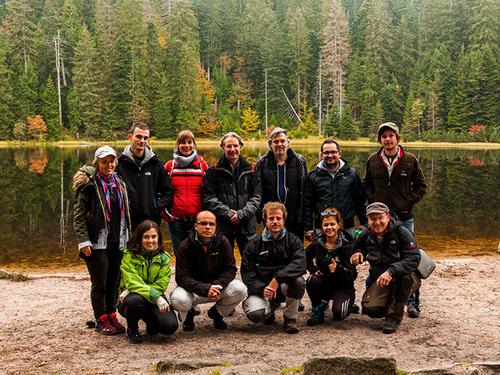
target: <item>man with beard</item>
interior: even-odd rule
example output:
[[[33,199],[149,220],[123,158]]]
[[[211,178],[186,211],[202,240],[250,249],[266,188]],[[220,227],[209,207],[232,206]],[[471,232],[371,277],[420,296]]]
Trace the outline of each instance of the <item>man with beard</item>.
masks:
[[[378,152],[370,156],[367,162],[366,173],[364,179],[364,185],[367,197],[368,203],[381,202],[387,205],[394,216],[414,235],[413,206],[421,200],[426,193],[427,187],[424,176],[416,156],[403,150],[399,144],[401,137],[398,126],[390,121],[379,126],[377,140],[383,146]],[[420,294],[418,289],[410,298],[408,302],[408,315],[413,318],[418,318],[420,311],[419,298]]]
[[[284,204],[288,212],[285,225],[288,230],[296,235],[299,239],[303,240],[302,206],[302,197],[305,179],[307,175],[307,166],[305,158],[301,155],[295,152],[289,147],[290,143],[287,130],[277,127],[271,131],[268,138],[269,150],[267,154],[260,158],[256,166],[256,170],[261,184],[262,198],[257,218],[261,219],[262,212],[262,208],[267,202],[271,201],[280,202]]]
[[[305,182],[304,191],[304,211],[303,215],[305,236],[311,242],[315,236],[315,228],[319,229],[319,216],[322,211],[329,207],[335,207],[339,209],[342,215],[344,224],[344,228],[352,237],[354,233],[354,216],[357,216],[361,224],[365,224],[367,220],[365,214],[365,193],[360,179],[355,169],[349,166],[347,162],[342,157],[342,152],[338,143],[334,140],[330,138],[324,141],[321,146],[321,151],[322,159],[312,171],[308,175]]]

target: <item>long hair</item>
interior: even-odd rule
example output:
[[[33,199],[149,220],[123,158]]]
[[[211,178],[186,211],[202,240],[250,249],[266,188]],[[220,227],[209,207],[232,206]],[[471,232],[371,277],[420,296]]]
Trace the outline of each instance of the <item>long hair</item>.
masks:
[[[153,221],[149,220],[143,220],[138,226],[133,233],[131,237],[127,243],[127,247],[133,254],[139,253],[143,251],[142,242],[142,238],[144,233],[152,228],[156,230],[158,237],[158,250],[164,251],[162,244],[162,236],[159,225]]]

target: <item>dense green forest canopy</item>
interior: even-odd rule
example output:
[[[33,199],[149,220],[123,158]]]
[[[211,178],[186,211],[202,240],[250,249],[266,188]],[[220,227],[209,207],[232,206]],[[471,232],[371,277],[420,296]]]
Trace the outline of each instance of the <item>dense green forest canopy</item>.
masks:
[[[348,139],[371,135],[382,121],[393,121],[400,125],[407,139],[435,139],[499,141],[499,4],[497,0],[90,0],[0,0],[0,139],[109,139],[123,136],[133,121],[147,122],[159,138],[173,137],[181,129],[192,129],[200,136],[214,136],[234,129],[250,137],[273,126],[281,126],[292,130],[297,137],[314,133]]]

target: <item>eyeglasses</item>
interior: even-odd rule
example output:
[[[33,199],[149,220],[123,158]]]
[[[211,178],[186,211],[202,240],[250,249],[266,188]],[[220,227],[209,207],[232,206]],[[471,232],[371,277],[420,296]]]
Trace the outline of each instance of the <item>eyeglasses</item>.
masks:
[[[203,221],[201,222],[196,222],[197,225],[204,226],[215,227],[216,225],[216,223],[214,222]]]
[[[338,212],[334,210],[326,210],[320,213],[321,217],[330,216],[337,216]]]

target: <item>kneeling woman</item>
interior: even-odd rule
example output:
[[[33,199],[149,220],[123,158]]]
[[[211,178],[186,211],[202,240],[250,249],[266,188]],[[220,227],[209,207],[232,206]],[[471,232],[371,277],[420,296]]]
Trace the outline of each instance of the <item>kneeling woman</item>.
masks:
[[[142,319],[146,324],[146,331],[150,336],[158,333],[167,334],[173,334],[177,329],[178,325],[176,316],[165,297],[165,293],[171,277],[170,258],[162,247],[162,238],[159,226],[153,221],[145,220],[137,227],[128,243],[128,248],[124,253],[121,265],[122,276],[120,286],[121,294],[117,310],[127,319],[127,337],[131,343],[139,343],[143,341],[137,323]]]
[[[340,212],[334,208],[328,208],[321,213],[321,221],[322,235],[310,244],[306,249],[307,269],[311,275],[307,281],[306,288],[312,304],[312,314],[306,325],[313,326],[324,322],[324,311],[328,306],[329,300],[333,300],[332,304],[333,320],[342,320],[348,316],[355,299],[354,281],[357,276],[356,268],[349,261],[352,245],[352,238],[348,233],[342,230],[342,221]]]

